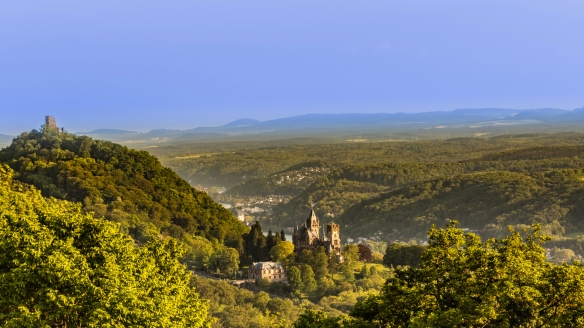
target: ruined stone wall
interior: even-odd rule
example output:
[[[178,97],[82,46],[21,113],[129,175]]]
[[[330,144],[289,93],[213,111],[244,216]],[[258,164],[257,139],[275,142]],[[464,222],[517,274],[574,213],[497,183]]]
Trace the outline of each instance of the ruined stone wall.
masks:
[[[46,116],[45,119],[45,128],[49,129],[50,130],[58,130],[56,119],[52,116]]]

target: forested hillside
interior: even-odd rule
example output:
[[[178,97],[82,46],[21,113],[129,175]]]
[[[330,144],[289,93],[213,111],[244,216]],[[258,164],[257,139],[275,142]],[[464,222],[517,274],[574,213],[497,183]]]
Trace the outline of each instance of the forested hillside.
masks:
[[[466,174],[453,177],[444,177],[395,190],[379,197],[363,201],[347,210],[338,220],[341,224],[347,225],[347,232],[352,235],[368,235],[378,231],[383,232],[387,238],[425,237],[425,233],[432,224],[443,224],[449,220],[459,220],[462,227],[478,231],[487,236],[503,236],[507,231],[507,225],[529,225],[539,223],[543,224],[543,231],[550,236],[561,237],[567,232],[584,231],[584,170],[578,169],[527,174],[500,171]]]
[[[272,173],[280,172],[300,163],[319,161],[327,162],[336,167],[355,164],[411,163],[422,162],[450,162],[474,159],[497,152],[541,146],[575,146],[584,144],[584,134],[574,133],[551,134],[509,135],[490,138],[460,138],[444,140],[428,140],[413,142],[406,141],[357,143],[346,142],[342,143],[311,145],[296,145],[222,152],[213,151],[210,147],[206,153],[161,158],[164,165],[173,169],[183,178],[195,185],[223,187],[230,188],[243,182],[259,178],[268,178]],[[252,187],[245,190],[239,189],[238,193],[249,194],[255,191]]]
[[[540,151],[540,156],[548,156],[544,160],[487,161],[475,160],[471,161],[450,163],[423,163],[368,165],[351,165],[335,170],[329,175],[318,180],[296,197],[287,203],[276,206],[274,210],[285,225],[291,225],[302,220],[309,204],[314,204],[314,208],[318,215],[327,220],[340,221],[350,226],[346,232],[354,236],[358,234],[372,233],[386,229],[375,230],[377,226],[383,225],[383,223],[372,224],[370,219],[362,219],[366,222],[352,222],[361,210],[375,203],[378,211],[387,206],[378,205],[388,197],[387,193],[391,191],[397,194],[409,194],[412,187],[416,184],[441,178],[449,179],[466,174],[480,172],[487,172],[494,173],[499,172],[522,173],[514,177],[519,179],[525,175],[530,176],[536,173],[557,172],[561,173],[566,169],[584,169],[584,158],[571,156],[567,158],[562,157],[556,158],[550,155],[545,155],[544,147]],[[421,217],[427,215],[421,204],[410,205],[410,209],[421,211],[414,217]],[[485,203],[493,202],[492,206],[500,206],[495,203],[497,199],[485,199],[480,202]],[[506,192],[511,185],[507,186],[503,185],[499,191]],[[559,152],[558,147],[548,147],[551,152]],[[355,223],[361,227],[355,231],[350,228]],[[427,227],[426,225],[420,232],[422,238]],[[382,215],[375,211],[375,217],[379,219]],[[575,189],[579,186],[580,181],[576,181]],[[407,233],[408,238],[416,235]],[[473,210],[472,203],[467,210]],[[460,212],[460,216],[470,214]],[[504,229],[505,224],[498,225]],[[539,175],[535,175],[535,179],[539,179]],[[351,213],[344,213],[350,209]],[[460,219],[461,223],[467,220]]]
[[[555,158],[565,158],[581,156],[584,154],[584,146],[560,147],[546,147],[536,147],[504,152],[499,152],[487,155],[486,155],[473,161],[505,161],[528,160],[541,160]]]
[[[240,208],[250,208],[267,200],[274,195],[286,195],[279,204],[263,206],[274,214],[259,214],[255,219],[268,220],[265,224],[276,229],[293,226],[303,221],[311,205],[324,222],[336,221],[343,226],[343,238],[356,237],[376,238],[382,241],[425,239],[425,233],[432,223],[442,223],[457,218],[465,228],[475,230],[486,236],[503,236],[508,226],[542,222],[545,232],[554,236],[554,243],[581,245],[574,238],[584,233],[584,228],[581,223],[580,191],[583,187],[580,175],[584,165],[584,134],[566,132],[551,134],[512,134],[486,138],[463,138],[409,142],[345,143],[252,149],[214,154],[207,157],[172,159],[166,162],[190,178],[218,185],[239,182],[222,195],[215,195],[223,201],[246,204]]]
[[[266,177],[253,179],[242,183],[229,189],[224,195],[228,197],[253,197],[257,196],[264,197],[272,195],[284,195],[295,196],[299,194],[316,181],[319,177],[324,176],[330,173],[333,164],[318,160],[310,162],[300,163],[292,166],[283,171],[271,174]]]
[[[241,244],[241,235],[245,232],[245,228],[231,213],[215,202],[205,193],[196,190],[172,171],[162,166],[156,158],[143,151],[138,151],[110,142],[95,140],[88,137],[79,137],[72,134],[33,130],[18,136],[10,146],[0,151],[0,161],[6,163],[15,171],[16,179],[35,186],[47,197],[70,200],[82,203],[85,212],[94,212],[96,217],[104,217],[111,221],[120,222],[122,228],[139,241],[146,241],[149,235],[163,233],[179,238],[185,233],[194,233],[209,238],[215,238],[235,247]]]

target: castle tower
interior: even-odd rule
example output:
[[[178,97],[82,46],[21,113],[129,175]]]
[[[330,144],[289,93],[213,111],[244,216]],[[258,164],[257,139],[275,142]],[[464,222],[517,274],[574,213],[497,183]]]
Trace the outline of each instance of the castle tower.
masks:
[[[309,216],[306,220],[305,227],[312,233],[310,234],[316,238],[316,239],[320,239],[320,231],[319,233],[320,227],[320,223],[313,209],[311,212]]]
[[[328,223],[327,226],[326,233],[330,243],[332,249],[335,251],[336,255],[340,255],[341,245],[340,232],[340,228],[339,224],[332,223]]]
[[[49,130],[58,131],[56,120],[53,116],[45,116],[45,129]]]

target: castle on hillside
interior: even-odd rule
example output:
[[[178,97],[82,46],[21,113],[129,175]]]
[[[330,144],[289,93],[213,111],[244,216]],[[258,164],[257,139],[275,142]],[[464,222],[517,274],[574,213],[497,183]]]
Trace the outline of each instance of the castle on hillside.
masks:
[[[327,224],[326,229],[326,235],[323,227],[321,236],[321,229],[320,222],[315,213],[312,209],[306,221],[300,228],[296,227],[294,230],[292,238],[295,250],[295,251],[300,252],[305,249],[312,249],[319,246],[323,246],[329,256],[335,255],[338,259],[342,261],[341,251],[340,228],[339,224],[331,223]]]

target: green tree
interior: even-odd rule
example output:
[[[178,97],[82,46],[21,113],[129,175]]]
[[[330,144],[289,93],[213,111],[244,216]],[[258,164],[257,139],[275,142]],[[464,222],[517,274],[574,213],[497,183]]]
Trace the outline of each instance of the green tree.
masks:
[[[307,265],[303,265],[300,270],[301,270],[301,275],[302,281],[304,286],[303,291],[309,293],[315,291],[317,287],[317,282],[316,282],[314,273],[311,267]]]
[[[340,317],[335,317],[329,318],[324,312],[320,311],[307,310],[305,313],[301,314],[297,321],[293,324],[295,328],[342,328],[343,326]]]
[[[388,244],[385,255],[383,257],[383,264],[389,267],[392,266],[411,266],[418,267],[421,262],[421,255],[425,248],[424,246],[420,245],[407,245],[400,243],[393,243],[389,245]]]
[[[570,261],[575,257],[575,254],[573,250],[569,249],[555,249],[553,253],[553,260],[557,261],[562,263]]]
[[[272,229],[270,229],[266,238],[266,249],[268,252],[275,246],[281,242],[280,235],[279,233],[273,234],[271,230]]]
[[[281,262],[285,260],[288,256],[294,252],[294,245],[290,242],[284,241],[279,243],[270,250],[270,256],[273,261],[277,262]]]
[[[366,278],[370,276],[371,274],[369,269],[367,265],[365,263],[362,267],[360,274],[361,278]]]
[[[328,275],[328,270],[329,258],[325,251],[324,247],[319,246],[311,250],[303,250],[300,256],[299,262],[307,264],[311,266],[314,272],[316,279],[320,280]]]
[[[359,246],[354,244],[348,244],[344,246],[343,245],[342,254],[345,261],[346,262],[353,264],[360,260],[359,259],[360,257]]]
[[[212,257],[214,252],[213,244],[208,240],[202,237],[198,236],[193,237],[188,235],[183,237],[182,241],[186,246],[187,251],[185,253],[182,260],[188,264],[186,265],[193,265],[196,269],[203,270],[208,268]]]
[[[335,283],[331,278],[327,277],[323,277],[323,278],[318,280],[317,287],[318,285],[317,292],[321,294],[326,294],[331,292],[335,290]]]
[[[254,306],[262,311],[265,311],[268,303],[270,301],[270,297],[268,293],[261,291],[260,292],[256,294],[253,298],[253,304]]]
[[[297,267],[296,266],[293,266],[289,267],[286,273],[287,274],[289,291],[293,296],[297,296],[301,293],[304,288],[304,284],[302,280],[301,270]]]
[[[83,214],[79,205],[63,201],[45,200],[38,191],[12,181],[12,172],[4,166],[0,166],[0,255],[0,324],[4,327],[73,327],[88,326],[123,327],[127,326],[158,327],[210,327],[207,317],[208,305],[188,286],[190,277],[178,260],[182,254],[181,248],[174,240],[164,241],[152,240],[141,247],[136,247],[130,237],[119,232],[119,225],[105,220],[94,219],[91,215]]]
[[[257,262],[265,260],[267,257],[267,238],[263,234],[259,220],[251,226],[250,232],[244,235],[244,251],[246,256]]]
[[[232,248],[219,245],[219,247],[215,251],[211,259],[211,267],[215,269],[219,269],[222,273],[231,273],[238,270],[239,266],[239,254],[236,250]]]
[[[351,262],[347,261],[345,262],[340,264],[340,268],[342,276],[345,281],[351,282],[355,280],[354,269],[354,264]]]
[[[372,296],[356,304],[350,315],[379,326],[404,327],[565,327],[584,326],[584,268],[578,263],[571,265],[555,265],[546,260],[545,251],[540,245],[549,239],[539,233],[540,226],[532,226],[532,233],[511,231],[511,235],[501,239],[492,239],[482,242],[480,237],[472,233],[465,233],[451,222],[446,229],[432,228],[429,232],[429,245],[422,255],[420,268],[408,267],[396,269],[394,277],[388,279],[379,296]]]

